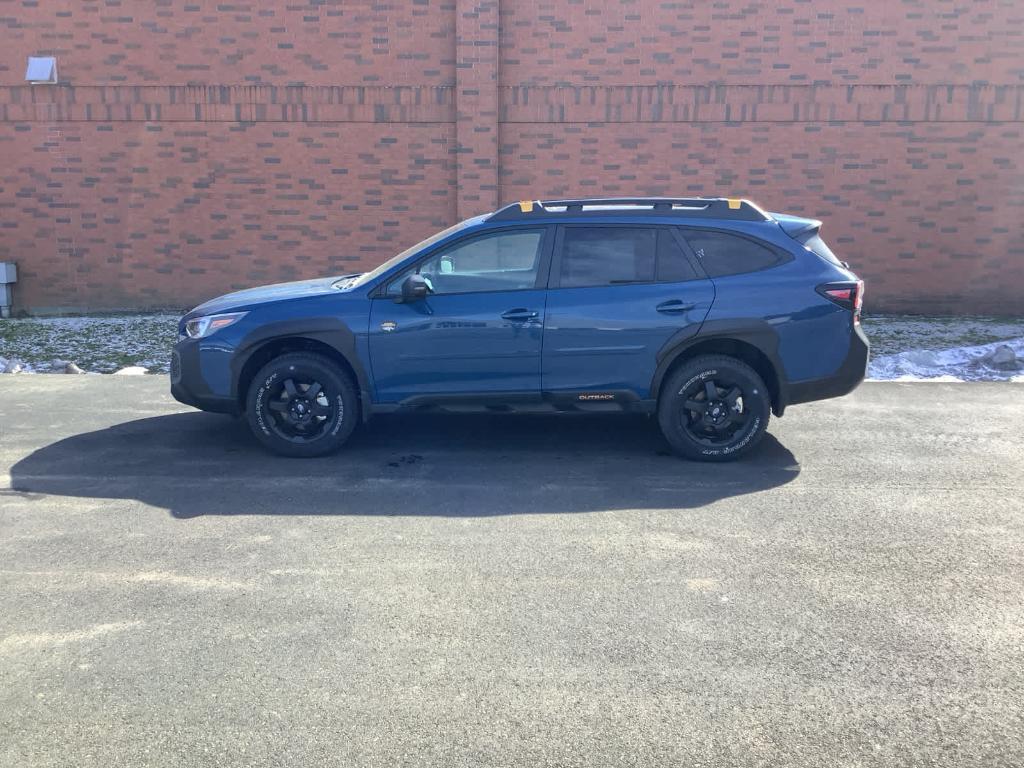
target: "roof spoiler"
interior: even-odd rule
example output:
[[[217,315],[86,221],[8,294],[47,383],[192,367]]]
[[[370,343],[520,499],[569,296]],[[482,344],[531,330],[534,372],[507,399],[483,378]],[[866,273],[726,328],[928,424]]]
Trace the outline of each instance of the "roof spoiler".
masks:
[[[772,213],[771,215],[787,235],[791,237],[806,248],[809,240],[817,235],[822,225],[822,221],[815,219],[806,218],[785,214]],[[839,260],[823,242],[818,246],[810,246],[815,253],[850,270],[848,262]]]
[[[782,229],[790,236],[799,241],[805,240],[818,232],[822,225],[822,221],[785,214],[771,213],[770,215],[774,218]]]

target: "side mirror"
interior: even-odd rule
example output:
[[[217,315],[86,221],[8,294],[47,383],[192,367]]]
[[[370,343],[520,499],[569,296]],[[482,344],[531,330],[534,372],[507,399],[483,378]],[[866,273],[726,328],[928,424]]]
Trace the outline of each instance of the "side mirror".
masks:
[[[401,298],[402,302],[413,302],[425,298],[431,290],[427,280],[421,274],[412,274],[403,281],[401,291]]]

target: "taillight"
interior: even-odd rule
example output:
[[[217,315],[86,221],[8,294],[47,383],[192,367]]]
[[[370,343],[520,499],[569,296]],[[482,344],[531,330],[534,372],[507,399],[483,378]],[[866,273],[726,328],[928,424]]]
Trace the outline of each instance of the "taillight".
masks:
[[[848,288],[828,288],[823,291],[824,295],[832,299],[838,303],[847,303],[852,302],[856,294],[856,288],[846,287]]]
[[[859,323],[863,303],[864,283],[861,279],[856,281],[828,283],[820,285],[816,289],[818,293],[844,308],[853,311],[854,323]]]

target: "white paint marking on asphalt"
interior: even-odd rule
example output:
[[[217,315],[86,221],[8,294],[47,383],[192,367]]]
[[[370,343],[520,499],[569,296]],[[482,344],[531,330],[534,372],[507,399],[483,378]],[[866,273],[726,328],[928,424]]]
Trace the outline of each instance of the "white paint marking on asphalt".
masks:
[[[99,637],[114,633],[124,632],[144,624],[142,621],[132,621],[101,624],[85,629],[62,633],[27,633],[10,635],[0,641],[0,653],[21,649],[37,649],[90,640]]]
[[[206,578],[159,571],[150,571],[135,573],[36,571],[22,571],[0,570],[0,576],[21,576],[36,577],[48,580],[69,578],[78,581],[86,580],[99,582],[128,584],[135,583],[178,586],[198,590],[220,589],[225,590],[241,590],[253,588],[255,584],[212,578]]]

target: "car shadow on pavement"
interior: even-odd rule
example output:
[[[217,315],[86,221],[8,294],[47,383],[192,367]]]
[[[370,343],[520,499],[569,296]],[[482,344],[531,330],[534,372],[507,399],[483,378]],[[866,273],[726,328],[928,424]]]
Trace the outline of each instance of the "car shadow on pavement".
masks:
[[[788,483],[799,474],[798,460],[769,433],[754,452],[739,462],[717,464],[687,462],[672,455],[652,419],[633,416],[531,416],[410,414],[378,417],[355,433],[346,448],[331,457],[303,460],[272,457],[257,446],[244,421],[205,413],[187,412],[131,421],[64,439],[37,450],[11,467],[12,489],[25,498],[44,499],[40,494],[134,500],[169,510],[176,517],[243,514],[298,515],[433,515],[463,517],[531,513],[569,513],[627,509],[697,508],[724,498],[756,493]]]

